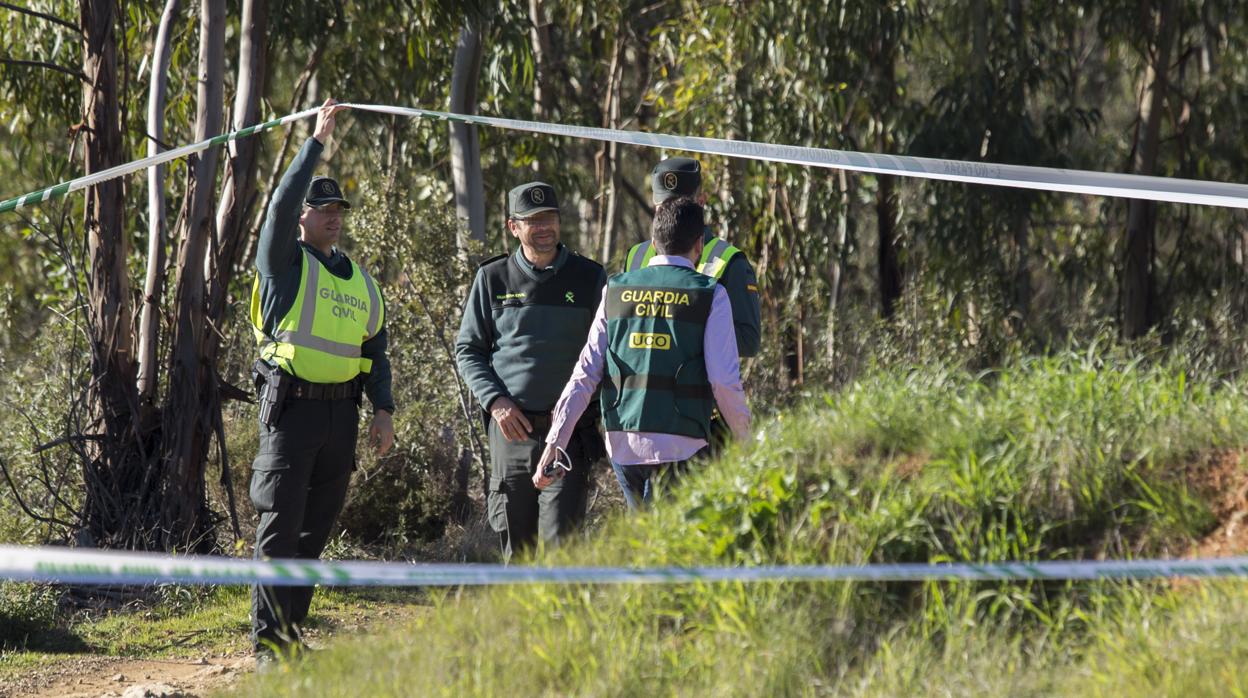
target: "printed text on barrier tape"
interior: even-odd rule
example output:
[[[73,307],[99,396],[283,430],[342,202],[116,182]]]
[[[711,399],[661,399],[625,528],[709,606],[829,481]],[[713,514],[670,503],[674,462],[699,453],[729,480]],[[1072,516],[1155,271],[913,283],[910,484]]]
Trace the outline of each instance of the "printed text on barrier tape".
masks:
[[[355,109],[410,117],[443,119],[520,131],[777,162],[882,174],[1060,192],[1241,208],[1248,208],[1248,185],[1148,176],[867,153],[785,145],[596,128],[460,114],[386,105],[344,104]],[[315,114],[317,109],[310,109],[100,172],[1,202],[0,213],[61,196],[104,181],[185,156],[234,139],[248,136]]]
[[[531,567],[482,564],[417,564],[356,561],[258,560],[203,556],[180,556],[43,547],[0,546],[0,579],[87,584],[138,584],[161,583],[202,584],[263,584],[277,586],[331,585],[340,586],[453,586],[531,583],[587,584],[798,581],[1003,581],[1140,579],[1179,577],[1248,577],[1248,557],[1186,560],[1165,560],[900,564],[878,564],[855,566],[811,565],[737,567]]]

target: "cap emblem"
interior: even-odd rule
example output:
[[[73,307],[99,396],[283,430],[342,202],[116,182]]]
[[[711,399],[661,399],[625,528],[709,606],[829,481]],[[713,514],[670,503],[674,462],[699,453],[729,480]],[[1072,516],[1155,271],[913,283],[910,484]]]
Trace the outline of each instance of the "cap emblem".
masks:
[[[532,203],[541,205],[545,200],[545,192],[540,188],[536,187],[530,190],[530,196]]]
[[[320,184],[320,190],[322,194],[331,196],[335,194],[335,188],[332,182],[327,180],[323,180]]]
[[[675,172],[671,172],[669,171],[663,175],[662,183],[665,189],[669,191],[674,191],[678,185],[678,178]]]

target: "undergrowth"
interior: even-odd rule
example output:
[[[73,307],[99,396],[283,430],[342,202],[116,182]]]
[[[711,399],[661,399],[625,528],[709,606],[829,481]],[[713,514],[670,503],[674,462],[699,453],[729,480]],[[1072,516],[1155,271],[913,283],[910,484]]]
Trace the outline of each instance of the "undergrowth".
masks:
[[[1217,525],[1209,504],[1177,474],[1209,452],[1243,446],[1248,414],[1237,385],[1192,380],[1180,364],[1153,365],[1093,351],[1017,361],[1002,370],[977,374],[954,368],[932,367],[869,372],[840,391],[758,424],[753,441],[735,446],[643,516],[620,516],[590,538],[535,555],[534,565],[728,565],[1089,559],[1178,555]],[[351,643],[250,686],[266,694],[614,695],[707,693],[713,695],[908,694],[939,686],[941,693],[1045,693],[1070,687],[1116,693],[1115,673],[1135,671],[1133,660],[1114,660],[1113,642],[1134,640],[1142,653],[1165,653],[1137,636],[1139,623],[1201,623],[1201,597],[1157,582],[1048,582],[1021,583],[731,583],[639,586],[517,586],[448,596],[428,619],[384,637]],[[1176,677],[1173,690],[1189,684]]]

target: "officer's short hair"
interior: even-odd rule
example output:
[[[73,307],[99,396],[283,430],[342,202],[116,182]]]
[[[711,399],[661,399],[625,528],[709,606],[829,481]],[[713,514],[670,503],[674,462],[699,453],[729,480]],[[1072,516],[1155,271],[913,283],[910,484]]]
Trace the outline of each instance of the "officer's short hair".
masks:
[[[652,226],[652,239],[657,253],[667,255],[684,255],[694,248],[698,240],[702,238],[705,226],[704,209],[693,197],[683,196],[665,201],[657,207]]]

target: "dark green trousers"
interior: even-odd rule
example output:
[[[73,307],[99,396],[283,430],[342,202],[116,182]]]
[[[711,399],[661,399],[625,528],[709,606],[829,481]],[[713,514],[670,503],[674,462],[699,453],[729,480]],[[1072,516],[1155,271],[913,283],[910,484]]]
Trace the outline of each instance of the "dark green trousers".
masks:
[[[503,557],[506,561],[515,553],[533,546],[539,537],[547,544],[558,544],[560,537],[572,531],[584,518],[586,503],[586,485],[589,466],[580,441],[574,434],[567,450],[574,469],[540,492],[532,485],[532,478],[545,447],[548,423],[535,428],[528,439],[521,441],[507,441],[495,421],[491,419],[488,426],[491,466],[487,507],[490,525],[499,534]]]
[[[359,407],[353,398],[334,400],[288,400],[274,428],[260,424],[259,451],[254,463],[249,495],[259,515],[255,553],[256,558],[286,558],[319,559],[343,505],[354,466]],[[252,593],[252,639],[255,646],[286,645],[298,639],[298,626],[307,618],[314,587],[281,587],[255,586]]]

